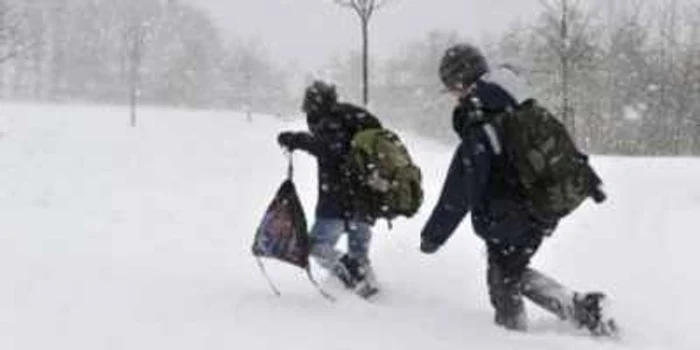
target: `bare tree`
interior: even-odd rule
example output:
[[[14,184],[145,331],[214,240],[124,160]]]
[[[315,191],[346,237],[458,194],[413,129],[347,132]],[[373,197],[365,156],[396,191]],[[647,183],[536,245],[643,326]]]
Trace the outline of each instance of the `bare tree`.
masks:
[[[450,118],[436,118],[436,116],[448,116],[452,112],[453,104],[452,98],[447,94],[440,93],[443,87],[436,70],[443,52],[451,46],[464,40],[456,32],[435,30],[427,33],[420,38],[406,44],[390,59],[384,62],[379,73],[383,75],[383,79],[376,84],[374,91],[375,101],[372,107],[390,123],[403,128],[413,128],[428,136],[450,140],[454,137],[452,130]]]
[[[362,33],[362,85],[363,83],[362,94],[363,104],[367,105],[369,101],[368,72],[368,47],[369,25],[370,20],[375,12],[386,4],[387,0],[334,0],[338,5],[352,9],[359,16]]]
[[[246,115],[246,119],[249,123],[253,121],[254,97],[258,95],[254,81],[255,75],[259,75],[260,72],[264,70],[265,66],[260,58],[262,55],[260,47],[254,42],[250,42],[238,48],[232,61],[234,71],[233,74],[238,75],[240,84],[239,89],[242,88],[239,94],[243,99],[243,109]]]
[[[687,72],[686,76],[688,84],[688,107],[689,111],[688,120],[686,121],[684,130],[690,143],[689,148],[693,154],[700,154],[700,102],[697,98],[700,94],[700,84],[696,83],[700,80],[700,5],[695,4],[687,13],[690,28],[686,66]]]
[[[25,25],[27,15],[26,11],[24,11],[17,5],[10,1],[4,0],[0,0],[0,64],[19,55],[30,49],[32,45],[27,35]]]
[[[144,54],[144,49],[147,33],[147,29],[145,25],[134,25],[127,29],[125,35],[127,51],[126,56],[128,60],[128,79],[129,85],[130,117],[130,125],[135,128],[136,125],[136,108],[141,82],[141,67]]]
[[[672,82],[671,87],[673,102],[669,113],[672,117],[666,121],[670,126],[672,148],[673,154],[688,154],[692,152],[693,142],[697,135],[697,127],[694,123],[694,118],[700,110],[700,104],[697,97],[700,90],[700,69],[700,13],[700,5],[690,2],[679,4],[678,13],[679,28],[677,34],[675,53],[675,58],[672,65],[668,69]]]
[[[575,117],[571,101],[571,91],[573,74],[578,66],[594,55],[595,47],[591,42],[591,21],[589,16],[583,11],[579,0],[539,0],[545,9],[543,16],[543,24],[539,29],[540,34],[546,39],[546,45],[550,52],[554,54],[558,62],[558,72],[561,90],[561,113],[563,122],[569,127],[572,135],[576,136],[575,123]]]
[[[143,60],[146,53],[147,40],[151,36],[158,14],[157,3],[149,3],[151,6],[145,9],[143,8],[134,11],[135,7],[129,9],[123,14],[128,16],[125,24],[123,33],[124,37],[124,57],[126,60],[126,71],[129,90],[130,116],[130,126],[136,127],[136,111],[142,83],[142,72]],[[126,5],[130,4],[127,0]]]
[[[681,35],[683,31],[680,13],[680,3],[676,0],[665,0],[658,3],[654,9],[653,38],[651,42],[648,57],[650,67],[648,72],[650,81],[646,90],[649,103],[649,115],[644,121],[642,133],[646,152],[657,154],[671,154],[678,152],[676,140],[679,136],[677,125],[679,117],[679,84],[685,83],[680,77],[682,72],[681,52],[683,48]]]
[[[649,85],[649,45],[651,26],[647,19],[643,17],[643,12],[649,7],[645,0],[632,0],[626,4],[622,3],[609,2],[606,11],[608,16],[606,25],[607,35],[604,46],[604,68],[600,76],[604,85],[597,95],[602,106],[601,110],[606,124],[593,137],[606,151],[621,152],[625,154],[641,152],[639,131],[650,100],[644,87]]]

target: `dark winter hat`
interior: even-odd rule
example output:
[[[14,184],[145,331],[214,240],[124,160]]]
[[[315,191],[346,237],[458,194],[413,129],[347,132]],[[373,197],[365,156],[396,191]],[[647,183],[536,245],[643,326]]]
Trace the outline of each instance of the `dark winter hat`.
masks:
[[[337,103],[337,94],[335,86],[331,84],[318,80],[312,83],[306,90],[302,106],[302,110],[306,113],[311,113],[328,110],[332,106]]]
[[[489,68],[485,58],[479,49],[469,44],[462,43],[452,46],[446,50],[440,62],[439,73],[440,78],[445,86],[450,89],[466,87],[472,84],[484,74],[488,72]]]

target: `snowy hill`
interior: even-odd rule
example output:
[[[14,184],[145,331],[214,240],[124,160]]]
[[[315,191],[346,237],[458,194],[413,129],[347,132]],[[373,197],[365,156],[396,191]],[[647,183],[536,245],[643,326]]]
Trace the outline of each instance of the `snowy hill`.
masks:
[[[303,128],[303,124],[256,115],[252,124],[236,113],[143,109],[137,129],[128,128],[128,111],[116,107],[1,105],[0,115],[0,349],[34,350],[55,349],[307,349],[699,349],[696,314],[700,309],[696,217],[700,209],[700,160],[598,157],[593,160],[605,181],[610,200],[600,207],[590,203],[562,224],[554,237],[545,241],[533,264],[574,288],[606,290],[616,301],[616,314],[626,333],[620,342],[592,339],[582,332],[572,330],[529,304],[532,331],[526,334],[508,332],[494,326],[485,286],[485,251],[466,224],[438,254],[426,257],[418,252],[419,232],[435,200],[452,152],[451,148],[407,136],[408,144],[426,174],[427,198],[420,215],[411,220],[398,220],[391,232],[381,223],[377,226],[372,255],[384,292],[375,303],[365,303],[319,275],[324,285],[339,301],[328,303],[310,285],[301,270],[270,261],[266,267],[282,291],[281,299],[272,295],[249,252],[252,236],[264,209],[285,174],[286,159],[274,140],[279,130]],[[309,216],[315,199],[315,162],[308,156],[296,155],[297,181]]]

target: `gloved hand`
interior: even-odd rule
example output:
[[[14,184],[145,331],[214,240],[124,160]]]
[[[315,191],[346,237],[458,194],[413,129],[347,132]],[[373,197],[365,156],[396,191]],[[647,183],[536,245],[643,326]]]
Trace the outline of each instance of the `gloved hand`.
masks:
[[[420,248],[421,252],[425,253],[426,254],[431,254],[436,252],[441,246],[441,244],[436,243],[432,241],[426,239],[422,239],[421,242]]]
[[[285,131],[278,134],[278,138],[277,139],[278,143],[281,147],[285,148],[290,151],[294,151],[293,143],[296,133],[294,132],[289,131]]]

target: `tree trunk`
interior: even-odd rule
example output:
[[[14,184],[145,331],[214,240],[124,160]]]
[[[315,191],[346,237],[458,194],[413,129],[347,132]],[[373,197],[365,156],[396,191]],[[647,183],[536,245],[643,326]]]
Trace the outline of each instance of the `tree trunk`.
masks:
[[[131,127],[136,127],[136,117],[137,95],[137,85],[136,80],[135,67],[132,67],[131,79],[130,88],[130,123]]]
[[[131,57],[130,58],[130,108],[130,123],[131,127],[136,127],[136,113],[138,93],[140,82],[139,69],[140,71],[141,49],[141,40],[140,33],[136,32],[133,37]]]
[[[568,19],[569,15],[568,11],[569,11],[567,0],[563,0],[562,5],[562,12],[560,33],[562,42],[561,54],[562,96],[562,121],[569,129],[572,138],[576,141],[576,130],[575,121],[571,110],[570,97],[570,74],[571,64],[569,56],[570,52],[569,23]]]
[[[368,19],[362,19],[362,44],[363,48],[362,55],[362,91],[363,103],[366,107],[369,101],[368,98],[368,84],[369,86],[368,79],[368,26],[369,22]]]
[[[562,63],[561,61],[562,69],[562,120],[569,130],[573,139],[576,139],[576,127],[570,100],[570,65],[569,61],[567,57],[562,57]]]

